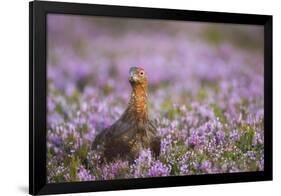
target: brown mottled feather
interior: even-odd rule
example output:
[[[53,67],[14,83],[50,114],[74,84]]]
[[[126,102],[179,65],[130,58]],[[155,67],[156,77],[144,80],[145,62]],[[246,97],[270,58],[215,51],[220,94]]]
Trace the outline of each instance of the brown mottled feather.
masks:
[[[138,156],[141,149],[145,149],[149,148],[153,152],[154,156],[158,156],[160,153],[160,146],[161,142],[159,137],[157,135],[157,130],[155,126],[148,116],[147,99],[147,78],[142,68],[134,67],[130,69],[130,76],[129,80],[132,87],[132,91],[129,103],[127,108],[120,118],[114,124],[107,128],[97,135],[92,145],[92,150],[99,149],[103,154],[103,158],[107,161],[111,161],[116,158],[120,158],[125,160],[132,161]]]

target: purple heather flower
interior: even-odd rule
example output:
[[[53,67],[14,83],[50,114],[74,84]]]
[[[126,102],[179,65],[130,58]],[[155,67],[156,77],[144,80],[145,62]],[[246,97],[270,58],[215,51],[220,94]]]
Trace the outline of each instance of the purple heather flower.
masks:
[[[206,160],[204,160],[201,165],[200,168],[203,172],[205,172],[210,173],[211,171],[211,167],[212,165],[210,164],[212,163]]]
[[[191,135],[186,142],[186,144],[192,147],[193,147],[199,144],[200,140],[198,135],[194,133],[194,134]]]
[[[170,167],[165,166],[165,165],[158,160],[149,168],[147,176],[152,177],[167,176],[169,175],[171,170]]]
[[[220,145],[224,140],[225,136],[225,132],[221,130],[217,131],[216,134],[217,141]]]
[[[51,137],[51,141],[56,145],[60,145],[61,143],[62,142],[60,137],[54,134],[52,134]]]
[[[95,180],[95,177],[91,175],[89,171],[87,170],[82,166],[80,166],[79,171],[77,175],[79,177],[80,181],[90,181]]]

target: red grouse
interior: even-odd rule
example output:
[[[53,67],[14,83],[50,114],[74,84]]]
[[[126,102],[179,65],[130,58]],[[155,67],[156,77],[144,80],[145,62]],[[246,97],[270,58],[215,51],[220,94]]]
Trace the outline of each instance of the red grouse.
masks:
[[[139,153],[142,149],[150,149],[155,157],[159,156],[160,150],[160,139],[157,133],[156,127],[153,123],[149,118],[148,113],[148,104],[147,106],[148,97],[147,93],[148,83],[147,76],[143,68],[139,67],[131,67],[129,71],[129,81],[131,85],[132,90],[129,103],[127,108],[118,120],[114,124],[100,132],[96,137],[92,144],[92,149],[102,151],[102,157],[104,160],[109,162],[115,159],[121,159],[125,160],[132,161],[138,157]]]

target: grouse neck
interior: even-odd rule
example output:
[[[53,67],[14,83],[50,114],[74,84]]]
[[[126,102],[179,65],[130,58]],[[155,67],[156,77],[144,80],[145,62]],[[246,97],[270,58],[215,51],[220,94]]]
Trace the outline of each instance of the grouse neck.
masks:
[[[147,121],[148,119],[147,99],[147,86],[143,84],[132,85],[132,91],[129,104],[129,110],[131,110],[135,115],[137,121]]]

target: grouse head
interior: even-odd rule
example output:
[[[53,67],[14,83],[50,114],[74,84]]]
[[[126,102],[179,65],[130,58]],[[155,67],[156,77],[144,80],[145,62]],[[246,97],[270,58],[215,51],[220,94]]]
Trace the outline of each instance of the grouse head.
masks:
[[[147,76],[143,68],[141,67],[131,67],[129,71],[129,81],[132,86],[140,85],[143,86],[147,86]]]

